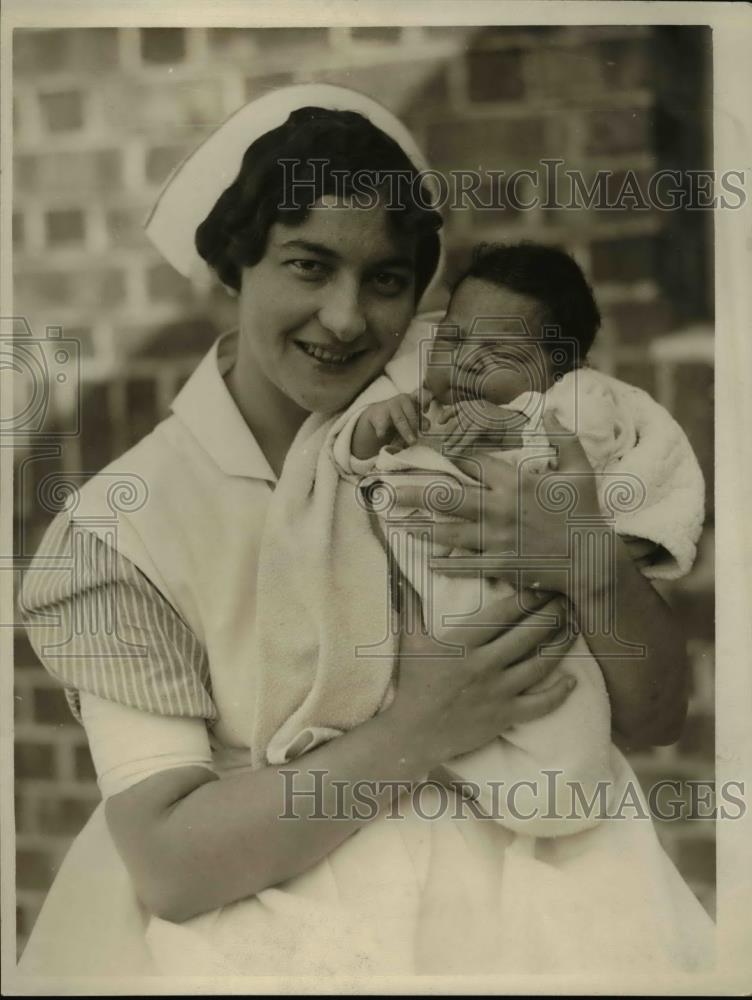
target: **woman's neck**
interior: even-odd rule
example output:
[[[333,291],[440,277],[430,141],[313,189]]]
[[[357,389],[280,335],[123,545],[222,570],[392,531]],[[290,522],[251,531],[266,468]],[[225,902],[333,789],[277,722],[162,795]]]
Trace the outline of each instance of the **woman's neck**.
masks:
[[[267,379],[257,366],[243,356],[243,352],[239,349],[235,363],[226,376],[228,390],[245,421],[251,430],[275,474],[279,476],[287,453],[299,429],[309,414],[286,396],[280,389]]]

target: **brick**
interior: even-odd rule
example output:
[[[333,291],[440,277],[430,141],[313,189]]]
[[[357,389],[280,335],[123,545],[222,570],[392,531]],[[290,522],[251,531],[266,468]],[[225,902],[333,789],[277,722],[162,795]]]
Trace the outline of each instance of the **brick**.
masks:
[[[23,75],[35,75],[58,72],[66,67],[69,59],[71,32],[62,29],[44,30],[18,28],[13,31],[13,54],[14,72]]]
[[[18,741],[14,749],[14,772],[17,779],[32,778],[55,778],[55,760],[53,748],[50,744],[38,744]]]
[[[75,30],[71,46],[77,72],[106,70],[111,72],[117,69],[119,58],[119,30],[115,28],[85,28]]]
[[[601,76],[603,85],[610,90],[618,90],[650,87],[654,84],[655,54],[652,38],[635,40],[628,39],[605,41],[600,44],[599,51],[601,62]]]
[[[546,125],[542,118],[527,118],[517,121],[486,119],[474,121],[460,120],[448,120],[429,125],[427,140],[429,162],[437,168],[462,168],[507,170],[517,165],[548,155]]]
[[[480,50],[468,53],[466,57],[467,81],[467,95],[471,101],[479,102],[520,100],[524,96],[525,90],[522,74],[522,54],[517,50],[498,52]]]
[[[684,364],[677,367],[675,375],[675,399],[674,416],[685,430],[699,462],[706,482],[706,504],[709,511],[713,509],[714,467],[714,371],[709,365]]]
[[[233,28],[209,28],[208,33],[208,41],[210,49],[214,50],[225,56],[229,49],[245,47],[249,49],[255,48],[257,33],[255,29]]]
[[[559,100],[577,98],[585,98],[599,88],[601,80],[600,66],[596,53],[587,48],[559,48],[534,46],[524,54],[524,75],[526,86],[530,95],[539,98]]]
[[[207,352],[223,328],[210,319],[185,317],[175,322],[164,323],[137,351],[139,358],[152,358],[164,363],[164,359],[200,358]]]
[[[59,305],[71,301],[73,297],[73,289],[74,285],[70,274],[58,271],[17,273],[14,280],[14,294],[17,300],[17,304],[23,309],[31,308],[32,304],[37,308],[42,308]]]
[[[59,725],[69,726],[73,723],[63,691],[58,688],[51,689],[43,688],[36,688],[33,692],[33,711],[34,719],[37,723],[61,726]]]
[[[185,149],[192,149],[203,137],[198,130],[202,127],[212,131],[226,117],[220,82],[215,78],[200,78],[173,82],[160,82],[158,87],[141,82],[135,84],[125,77],[104,77],[101,96],[111,126],[117,131],[128,131],[139,135],[154,134],[162,147],[189,139]]]
[[[77,130],[83,126],[84,118],[82,93],[78,91],[66,91],[38,95],[42,119],[47,130],[54,133]]]
[[[281,28],[271,27],[267,28],[251,29],[260,50],[263,51],[268,48],[284,49],[290,47],[323,48],[329,45],[329,28]]]
[[[92,800],[66,797],[55,797],[51,795],[39,799],[37,803],[37,809],[39,828],[50,835],[77,835],[88,820],[96,805],[96,801]]]
[[[161,184],[165,181],[171,172],[186,156],[188,149],[182,146],[158,146],[147,149],[145,170],[147,179],[152,183]]]
[[[118,63],[119,51],[118,28],[83,28],[79,29],[59,29],[49,30],[15,29],[13,37],[14,72],[23,75],[32,75],[36,77],[69,69],[74,69],[76,73],[115,69]]]
[[[158,421],[156,383],[153,379],[131,378],[126,385],[126,404],[128,419],[128,445],[134,444],[152,430]]]
[[[171,302],[190,303],[194,297],[190,282],[179,274],[170,266],[166,264],[159,264],[149,269],[147,276],[147,285],[149,298],[155,302]]]
[[[535,47],[544,43],[549,40],[561,37],[567,34],[568,29],[560,26],[545,25],[525,27],[516,27],[493,25],[486,25],[476,31],[472,44],[475,49],[492,49],[507,45],[530,47]],[[457,27],[446,28],[428,27],[424,29],[430,34],[454,33],[452,37],[456,37]]]
[[[96,773],[88,746],[78,746],[74,748],[74,772],[77,779],[81,781],[96,781]]]
[[[51,855],[41,850],[35,849],[19,849],[16,854],[16,882],[19,889],[47,890],[52,882],[57,867]]]
[[[99,384],[88,386],[82,403],[81,467],[85,469],[95,470],[102,468],[113,458],[116,436],[109,400],[109,394],[107,385]]]
[[[18,156],[14,168],[14,183],[19,193],[36,193],[42,190],[48,193],[72,193],[85,195],[89,197],[96,193],[110,193],[122,187],[121,155],[119,150],[83,151],[79,152],[71,151]]]
[[[619,340],[626,345],[647,344],[656,337],[666,333],[673,324],[673,310],[669,303],[662,299],[649,302],[633,302],[627,301],[611,304],[602,309],[604,317],[615,331]]]
[[[84,312],[103,306],[111,307],[122,303],[126,296],[125,274],[118,268],[106,267],[97,269],[62,271],[29,271],[16,275],[15,292],[21,305],[26,308],[50,307],[72,305]]]
[[[679,749],[682,754],[702,756],[709,761],[713,761],[715,754],[715,725],[713,717],[702,713],[687,718],[679,744]]]
[[[245,78],[245,96],[246,100],[250,100],[256,97],[261,96],[271,90],[277,89],[294,83],[294,75],[291,73],[280,72],[261,76],[254,76]]]
[[[95,354],[96,348],[93,330],[87,326],[73,326],[65,328],[65,337],[74,340],[79,344],[80,357],[90,357]]]
[[[133,209],[129,208],[118,208],[107,211],[105,215],[105,224],[110,244],[116,247],[143,247],[147,244],[143,225],[145,214],[144,208]]]
[[[627,283],[656,278],[658,257],[656,242],[655,238],[639,236],[605,240],[597,240],[592,243],[592,274],[595,282],[608,282]]]
[[[589,155],[622,154],[638,152],[652,149],[654,142],[653,111],[643,108],[632,109],[611,108],[592,111],[587,116],[587,130],[586,151]]]
[[[400,41],[402,34],[402,28],[394,26],[380,26],[378,27],[354,27],[350,29],[350,35],[352,39],[361,41],[396,43]]]
[[[410,111],[403,112],[401,116],[408,126],[417,131],[421,126],[426,112],[436,108],[446,108],[450,100],[450,92],[447,68],[443,67],[435,72],[419,87],[411,98],[412,121]]]
[[[85,217],[83,211],[78,209],[56,210],[45,213],[46,242],[52,246],[74,243],[82,243],[85,239]]]
[[[179,28],[147,28],[140,31],[140,42],[141,56],[144,62],[160,64],[179,62],[185,58],[186,52],[186,40],[185,29]]]

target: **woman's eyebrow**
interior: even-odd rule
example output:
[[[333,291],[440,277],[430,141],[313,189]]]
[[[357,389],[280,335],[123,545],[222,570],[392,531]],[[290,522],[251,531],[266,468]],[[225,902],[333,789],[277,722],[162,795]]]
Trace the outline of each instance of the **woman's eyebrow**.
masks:
[[[286,249],[295,249],[313,253],[333,259],[340,259],[340,255],[332,249],[322,244],[299,239],[292,239],[279,244],[280,247]]]

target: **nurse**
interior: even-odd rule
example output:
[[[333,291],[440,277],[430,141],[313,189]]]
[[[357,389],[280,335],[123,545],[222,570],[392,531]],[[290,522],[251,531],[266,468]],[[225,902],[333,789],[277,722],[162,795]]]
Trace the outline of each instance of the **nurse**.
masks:
[[[374,101],[341,88],[314,85],[277,90],[240,110],[179,168],[152,213],[147,232],[164,255],[183,275],[208,265],[238,302],[238,329],[220,338],[173,403],[171,417],[79,491],[74,508],[56,517],[24,582],[22,602],[31,640],[44,665],[62,681],[72,709],[85,726],[104,800],[64,861],[18,970],[27,975],[126,975],[155,973],[150,932],[214,911],[334,863],[346,842],[373,819],[310,819],[316,809],[333,815],[338,782],[416,782],[445,760],[483,745],[509,726],[550,713],[569,695],[565,678],[540,693],[526,693],[557,665],[536,650],[566,630],[525,622],[515,598],[494,613],[510,625],[455,630],[468,651],[461,662],[437,657],[427,638],[404,631],[397,694],[389,710],[305,756],[300,766],[324,774],[317,801],[302,799],[298,820],[279,822],[285,777],[275,767],[250,768],[248,745],[254,702],[253,650],[256,567],[265,515],[289,447],[309,414],[325,417],[346,407],[382,370],[401,342],[440,263],[439,219],[415,180],[424,163],[405,127]],[[645,644],[648,653],[637,669],[621,670],[608,634],[594,638],[594,654],[602,655],[617,736],[629,742],[660,743],[676,738],[685,709],[683,644],[664,605],[621,548],[617,567],[622,635]],[[527,520],[518,527],[544,551],[557,551],[565,526],[558,516],[526,504]],[[364,170],[408,176],[396,207],[381,187],[369,202],[341,180]],[[486,552],[507,550],[516,527],[510,510],[489,502],[483,511]],[[137,483],[138,499],[113,522],[113,482]],[[587,472],[586,460],[575,441],[561,447],[559,474]],[[563,618],[565,599],[531,594],[530,603]],[[460,512],[470,523],[480,517],[477,497],[469,495]],[[44,568],[69,558],[76,552],[75,574]],[[107,610],[117,623],[111,632],[91,627]],[[597,510],[592,476],[581,501]],[[67,636],[64,657],[49,650]],[[597,580],[591,599],[602,600]]]

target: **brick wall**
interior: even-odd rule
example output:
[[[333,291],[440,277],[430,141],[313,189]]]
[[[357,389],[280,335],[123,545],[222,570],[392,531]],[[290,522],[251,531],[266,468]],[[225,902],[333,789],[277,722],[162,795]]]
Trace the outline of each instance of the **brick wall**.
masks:
[[[164,413],[175,391],[217,332],[232,323],[232,302],[213,288],[192,286],[163,263],[142,237],[140,223],[168,173],[192,147],[247,98],[279,84],[318,79],[370,92],[405,118],[438,170],[536,168],[541,157],[559,157],[586,174],[604,168],[646,176],[659,166],[704,167],[710,140],[707,109],[708,37],[702,30],[647,27],[395,28],[370,29],[195,29],[16,31],[14,38],[14,236],[15,314],[25,316],[37,336],[52,324],[80,342],[82,354],[82,433],[63,442],[42,436],[18,450],[16,552],[21,568],[45,527],[34,494],[43,476],[56,469],[94,471],[143,435]],[[712,488],[712,301],[709,223],[702,212],[468,210],[446,217],[450,272],[478,239],[539,239],[572,250],[594,283],[605,321],[592,357],[598,366],[656,393],[687,430]],[[61,691],[39,666],[23,634],[18,633],[16,660],[16,743],[19,942],[24,943],[61,857],[98,799],[83,731],[69,718]],[[686,627],[693,672],[690,718],[679,745],[633,756],[633,762],[646,784],[660,777],[713,778],[713,535],[709,520],[696,570],[670,594]],[[706,907],[714,908],[714,836],[709,823],[659,823],[665,846]]]

